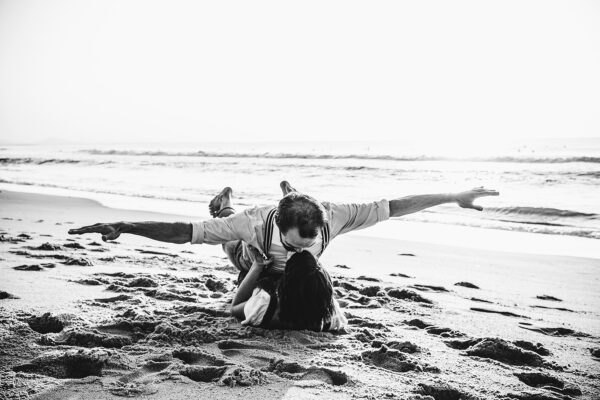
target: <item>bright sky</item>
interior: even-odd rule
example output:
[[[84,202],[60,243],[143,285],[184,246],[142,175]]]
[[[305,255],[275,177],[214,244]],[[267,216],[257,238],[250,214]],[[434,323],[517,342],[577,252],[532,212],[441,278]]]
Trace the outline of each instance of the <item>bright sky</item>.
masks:
[[[0,0],[0,142],[57,140],[93,142],[151,141],[294,140],[368,140],[454,137],[477,140],[495,137],[600,136],[600,2],[594,1],[363,1],[256,2],[252,1],[168,1]]]

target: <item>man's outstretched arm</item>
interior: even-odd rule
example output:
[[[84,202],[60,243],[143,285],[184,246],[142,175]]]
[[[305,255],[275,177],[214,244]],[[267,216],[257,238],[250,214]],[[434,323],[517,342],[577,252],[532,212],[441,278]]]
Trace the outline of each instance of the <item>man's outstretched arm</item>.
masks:
[[[137,235],[164,242],[175,243],[181,244],[190,242],[192,235],[192,223],[176,222],[172,223],[166,222],[159,222],[148,221],[144,222],[128,222],[106,223],[100,223],[76,229],[69,229],[68,234],[101,233],[103,241],[111,240],[115,240],[123,233],[127,233]]]
[[[498,192],[494,190],[489,190],[481,187],[458,193],[436,194],[414,195],[405,197],[389,201],[390,217],[397,217],[413,213],[435,206],[448,203],[456,203],[463,208],[471,208],[480,211],[484,209],[480,206],[472,204],[476,198],[487,196],[499,196]]]
[[[329,203],[331,211],[331,237],[352,231],[366,228],[374,225],[391,217],[398,217],[418,212],[428,208],[447,203],[456,203],[461,207],[482,211],[482,207],[472,204],[475,199],[485,196],[497,196],[499,192],[480,187],[471,190],[457,193],[412,195],[388,201],[384,200],[372,203],[358,204],[341,204]]]

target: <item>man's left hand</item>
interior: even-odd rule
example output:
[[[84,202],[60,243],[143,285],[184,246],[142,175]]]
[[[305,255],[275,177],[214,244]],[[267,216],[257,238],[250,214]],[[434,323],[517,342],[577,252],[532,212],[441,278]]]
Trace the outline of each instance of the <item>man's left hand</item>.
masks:
[[[474,200],[480,197],[491,196],[498,196],[499,192],[498,191],[486,189],[482,186],[474,189],[458,193],[455,195],[455,199],[458,205],[463,208],[469,208],[481,211],[483,210],[483,207],[473,204]]]

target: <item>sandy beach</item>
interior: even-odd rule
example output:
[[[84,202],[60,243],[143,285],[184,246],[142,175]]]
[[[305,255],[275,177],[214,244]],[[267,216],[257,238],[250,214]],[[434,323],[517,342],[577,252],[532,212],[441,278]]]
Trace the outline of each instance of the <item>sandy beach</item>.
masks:
[[[281,399],[293,398],[370,399],[596,399],[600,397],[600,259],[592,258],[514,253],[363,236],[358,232],[334,240],[321,260],[333,277],[336,294],[351,325],[347,332],[338,334],[301,331],[271,331],[243,326],[228,314],[237,275],[218,246],[172,245],[123,234],[116,242],[103,242],[98,235],[70,236],[67,229],[99,222],[155,220],[166,221],[191,221],[198,217],[113,209],[87,199],[4,191],[0,192],[0,399],[107,399],[127,397],[158,399],[220,398]]]

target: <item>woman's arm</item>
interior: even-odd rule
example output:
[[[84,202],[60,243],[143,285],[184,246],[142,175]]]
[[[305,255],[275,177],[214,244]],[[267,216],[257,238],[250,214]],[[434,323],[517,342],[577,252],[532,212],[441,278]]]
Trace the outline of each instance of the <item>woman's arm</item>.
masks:
[[[244,306],[247,300],[251,297],[253,292],[256,287],[256,283],[260,275],[264,268],[264,264],[260,263],[254,262],[249,271],[240,285],[236,293],[232,302],[231,311],[232,315],[240,319],[245,319],[244,310]]]

